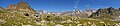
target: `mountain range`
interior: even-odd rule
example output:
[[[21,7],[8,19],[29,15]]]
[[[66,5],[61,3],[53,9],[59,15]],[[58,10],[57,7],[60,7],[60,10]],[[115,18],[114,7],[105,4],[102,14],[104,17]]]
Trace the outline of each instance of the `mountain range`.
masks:
[[[12,4],[10,5],[6,8],[4,8],[0,7],[0,25],[3,26],[54,26],[58,25],[61,26],[59,25],[70,26],[107,26],[105,25],[110,26],[112,26],[117,25],[118,26],[119,23],[120,26],[120,8],[115,8],[111,7],[107,8],[101,8],[97,10],[87,9],[83,11],[79,10],[68,11],[62,12],[48,12],[44,10],[40,10],[36,11],[30,7],[30,5],[25,2],[21,2],[17,4]]]

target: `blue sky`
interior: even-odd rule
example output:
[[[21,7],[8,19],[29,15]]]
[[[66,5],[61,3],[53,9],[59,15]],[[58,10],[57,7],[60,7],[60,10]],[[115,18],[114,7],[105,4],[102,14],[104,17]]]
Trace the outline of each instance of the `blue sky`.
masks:
[[[84,10],[84,9],[90,8],[90,9],[106,8],[110,6],[114,7],[114,8],[120,8],[120,0],[78,0],[78,1],[75,0],[0,0],[0,5],[1,7],[6,8],[8,5],[10,5],[10,4],[18,4],[20,2],[24,1],[24,2],[27,2],[34,10],[45,10],[50,12],[63,12],[64,11],[76,10],[74,7],[75,7],[75,5],[78,5],[78,8],[77,9],[79,9],[79,10]],[[79,2],[78,1],[79,1]]]

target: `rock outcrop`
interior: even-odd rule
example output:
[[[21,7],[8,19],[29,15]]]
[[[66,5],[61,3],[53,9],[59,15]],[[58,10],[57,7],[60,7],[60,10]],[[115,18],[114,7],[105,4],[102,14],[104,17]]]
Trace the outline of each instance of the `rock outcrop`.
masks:
[[[108,8],[102,8],[97,10],[97,12],[92,14],[89,18],[97,18],[95,17],[100,18],[108,18],[112,19],[117,17],[120,16],[120,10],[119,9],[115,9],[115,8],[110,7]]]
[[[10,5],[5,9],[7,9],[14,10],[16,7],[16,5],[12,4]]]

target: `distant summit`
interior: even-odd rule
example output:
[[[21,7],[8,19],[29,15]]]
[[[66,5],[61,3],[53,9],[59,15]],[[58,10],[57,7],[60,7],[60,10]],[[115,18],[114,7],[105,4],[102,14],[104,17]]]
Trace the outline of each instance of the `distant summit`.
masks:
[[[40,14],[44,14],[48,12],[44,10],[38,10],[37,12]]]
[[[0,9],[5,9],[1,7],[0,7]]]

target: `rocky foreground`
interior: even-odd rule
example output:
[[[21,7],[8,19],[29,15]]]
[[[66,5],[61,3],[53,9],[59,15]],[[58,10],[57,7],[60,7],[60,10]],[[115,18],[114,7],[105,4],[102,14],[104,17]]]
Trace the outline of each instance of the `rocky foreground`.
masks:
[[[120,26],[120,22],[112,19],[101,19],[99,18],[100,19],[95,18],[92,16],[88,18],[85,18],[77,16],[78,17],[74,16],[67,16],[69,15],[65,16],[63,15],[57,16],[53,14],[40,14],[35,11],[25,2],[21,2],[16,5],[11,5],[9,6],[5,9],[1,7],[0,8],[0,25],[3,26]],[[95,13],[95,15],[96,15],[96,14]],[[107,18],[107,17],[106,16],[106,18]]]

